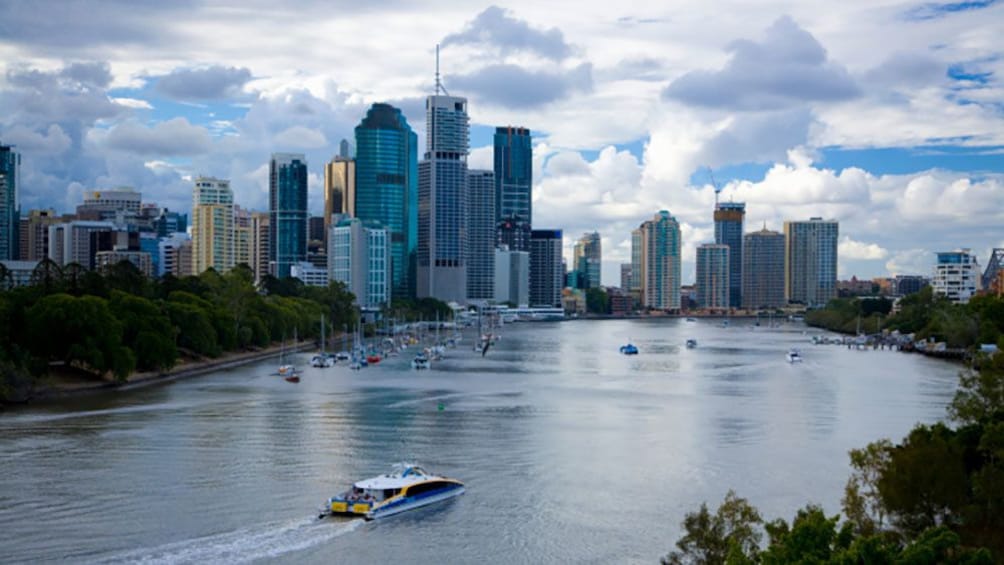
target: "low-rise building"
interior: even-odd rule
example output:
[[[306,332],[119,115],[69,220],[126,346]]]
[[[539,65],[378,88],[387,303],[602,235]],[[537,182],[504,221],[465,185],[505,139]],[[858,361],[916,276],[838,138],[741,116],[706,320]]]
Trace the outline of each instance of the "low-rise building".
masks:
[[[290,276],[301,280],[305,285],[325,287],[329,284],[328,269],[319,268],[307,261],[300,261],[293,263],[290,267]]]
[[[154,272],[152,259],[150,253],[143,251],[119,250],[113,250],[109,251],[100,251],[95,254],[95,266],[98,271],[103,271],[123,261],[127,261],[135,265],[138,270],[148,277],[152,277]]]
[[[976,256],[967,248],[962,248],[949,252],[937,252],[937,260],[931,285],[935,293],[944,296],[954,303],[965,304],[980,289],[981,281],[981,274]]]

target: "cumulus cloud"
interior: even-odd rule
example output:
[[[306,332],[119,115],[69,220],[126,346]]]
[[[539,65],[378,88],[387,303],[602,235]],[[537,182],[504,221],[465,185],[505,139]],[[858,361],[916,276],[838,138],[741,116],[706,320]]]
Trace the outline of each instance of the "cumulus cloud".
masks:
[[[575,92],[588,92],[592,87],[591,64],[583,63],[571,69],[565,70],[529,70],[516,65],[502,64],[488,66],[469,74],[451,77],[451,88],[457,91],[469,92],[485,103],[511,108],[521,108],[541,106],[565,97]]]
[[[302,126],[293,126],[277,134],[274,138],[277,147],[281,147],[301,149],[310,149],[323,147],[329,144],[323,133],[317,130]]]
[[[467,23],[462,31],[447,35],[441,42],[444,47],[450,45],[472,45],[491,48],[503,55],[521,51],[530,52],[560,62],[571,54],[571,48],[565,41],[562,33],[558,28],[542,29],[533,28],[527,21],[515,18],[506,10],[497,6],[490,6]]]
[[[233,97],[239,95],[243,86],[252,79],[250,70],[243,67],[210,66],[205,68],[177,69],[159,78],[155,87],[157,91],[173,99],[190,101],[215,100]]]
[[[917,274],[930,275],[935,261],[935,250],[930,249],[910,248],[897,252],[884,264],[889,274],[895,275],[900,274]]]
[[[104,144],[111,149],[147,156],[185,156],[202,154],[209,150],[211,142],[207,130],[199,126],[194,126],[184,118],[175,118],[167,121],[158,123],[152,127],[146,127],[134,121],[125,122],[109,131]]]
[[[887,250],[875,243],[867,243],[854,240],[849,236],[844,235],[840,240],[838,244],[838,251],[839,257],[847,259],[872,260],[878,260],[885,259],[890,254]]]
[[[686,73],[672,82],[662,93],[666,98],[680,101],[688,105],[743,110],[773,110],[809,102],[841,101],[859,95],[859,89],[847,71],[843,67],[827,60],[827,52],[816,39],[788,16],[783,16],[767,28],[763,41],[739,40],[729,44],[730,59],[723,69],[717,71],[699,70]]]
[[[59,125],[53,124],[44,132],[37,132],[21,125],[15,125],[3,133],[4,142],[16,145],[19,151],[50,155],[56,155],[64,152],[70,148],[72,141]]]

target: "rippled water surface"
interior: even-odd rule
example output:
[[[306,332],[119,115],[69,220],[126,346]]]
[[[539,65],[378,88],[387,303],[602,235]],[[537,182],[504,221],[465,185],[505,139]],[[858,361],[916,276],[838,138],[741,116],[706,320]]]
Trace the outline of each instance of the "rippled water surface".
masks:
[[[683,515],[705,501],[716,507],[729,487],[750,499],[768,517],[789,517],[810,500],[835,513],[849,472],[846,451],[882,437],[901,438],[915,423],[939,420],[954,391],[958,366],[913,355],[810,345],[800,326],[752,329],[744,320],[722,329],[715,321],[660,320],[547,323],[506,326],[501,342],[483,358],[472,351],[470,338],[427,372],[411,371],[407,354],[355,373],[346,368],[306,369],[298,386],[271,375],[272,362],[149,388],[0,413],[0,527],[5,561],[145,562],[357,562],[462,563],[655,562],[674,545]],[[449,502],[373,522],[314,519],[321,503],[350,482],[382,473],[397,461],[412,461],[467,482],[467,494]],[[789,366],[783,355],[791,346],[801,347],[805,362]],[[630,339],[642,352],[629,358],[616,351]],[[683,348],[686,338],[698,339],[697,349]]]

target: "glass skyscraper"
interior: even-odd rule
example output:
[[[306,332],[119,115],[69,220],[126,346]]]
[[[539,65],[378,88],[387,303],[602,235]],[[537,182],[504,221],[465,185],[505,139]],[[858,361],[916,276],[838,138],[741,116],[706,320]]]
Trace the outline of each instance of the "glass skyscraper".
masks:
[[[274,276],[281,278],[289,277],[291,265],[307,259],[307,165],[304,154],[274,153],[270,163],[270,190],[269,259]]]
[[[20,215],[18,207],[19,174],[20,156],[12,146],[0,145],[0,260],[13,260],[18,259],[20,226]]]
[[[511,127],[496,127],[494,139],[495,200],[496,222],[499,226],[499,243],[504,243],[514,250],[528,251],[530,228],[532,221],[532,138],[529,128]]]
[[[577,286],[582,289],[599,288],[601,284],[602,247],[599,232],[585,233],[575,244],[573,248],[573,260]]]
[[[641,224],[638,238],[632,237],[633,244],[637,239],[641,249],[640,273],[633,275],[640,280],[643,307],[666,310],[680,309],[681,263],[681,253],[682,241],[679,223],[668,211],[663,210],[657,213],[652,219]]]
[[[811,307],[825,306],[829,300],[836,297],[838,222],[834,220],[824,220],[820,218],[812,218],[808,221],[788,221],[784,223],[785,237],[785,292],[787,301]]]
[[[729,304],[730,278],[730,246],[722,244],[702,244],[696,248],[696,280],[697,302],[703,308],[720,310],[728,308]]]
[[[419,196],[418,271],[417,297],[432,297],[447,302],[466,303],[467,279],[467,158],[469,150],[469,121],[466,98],[441,95],[433,95],[426,98],[427,122],[427,144],[425,158],[419,165]]]
[[[531,235],[530,248],[530,285],[529,298],[531,306],[538,306],[561,307],[561,294],[563,286],[564,270],[562,262],[563,236],[562,230],[533,230]]]
[[[775,308],[783,307],[785,300],[784,288],[785,272],[785,239],[783,234],[765,229],[744,235],[743,254],[743,289],[742,293],[743,307],[748,309]]]
[[[730,251],[729,256],[729,296],[728,307],[739,308],[742,304],[742,281],[743,227],[745,212],[745,203],[729,203],[718,203],[714,212],[715,236],[715,243],[729,246]]]
[[[355,217],[365,221],[374,221],[387,230],[390,238],[391,289],[393,298],[415,297],[415,259],[418,235],[418,195],[417,136],[412,130],[402,112],[389,104],[377,103],[371,106],[363,120],[355,129],[356,146],[355,175]]]
[[[467,264],[467,301],[486,301],[494,298],[495,218],[495,176],[492,170],[470,170],[468,174],[468,222],[467,235],[468,241]]]

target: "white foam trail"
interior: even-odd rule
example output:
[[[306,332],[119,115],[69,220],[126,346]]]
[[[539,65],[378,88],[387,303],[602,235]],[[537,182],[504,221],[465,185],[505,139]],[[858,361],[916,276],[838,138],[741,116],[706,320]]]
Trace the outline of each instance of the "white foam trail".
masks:
[[[272,558],[325,543],[353,531],[365,522],[362,518],[336,524],[329,520],[320,521],[312,519],[266,525],[259,529],[244,529],[171,543],[156,547],[130,551],[103,558],[93,563],[136,563],[159,564],[190,563],[246,563],[257,560]]]

